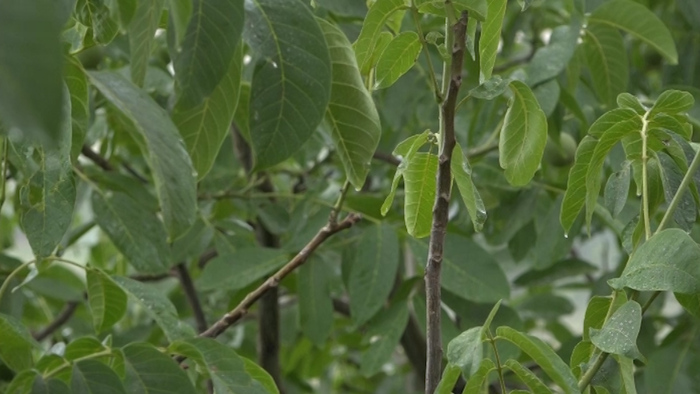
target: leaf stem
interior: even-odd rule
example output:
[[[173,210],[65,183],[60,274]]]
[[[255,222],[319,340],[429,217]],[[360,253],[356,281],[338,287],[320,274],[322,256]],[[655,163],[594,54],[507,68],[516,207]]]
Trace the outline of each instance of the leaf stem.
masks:
[[[16,276],[23,270],[30,265],[37,262],[35,259],[30,261],[26,262],[14,269],[5,279],[0,287],[0,302],[3,296],[9,285],[12,280]]]
[[[501,388],[501,393],[507,393],[503,372],[503,370],[495,340],[489,328],[486,332],[493,350],[496,362],[497,371]]]
[[[598,357],[592,366],[588,369],[579,382],[578,386],[580,391],[582,392],[586,389],[597,372],[602,366],[606,360],[609,355],[609,353],[602,352]]]
[[[334,228],[337,224],[338,214],[341,212],[345,198],[347,194],[350,187],[350,183],[347,179],[340,191],[340,194],[329,215],[328,223]]]
[[[0,210],[4,204],[6,196],[6,175],[8,164],[8,150],[9,142],[7,137],[0,137],[1,144],[0,153],[2,156],[0,163]]]
[[[62,364],[54,369],[47,372],[43,375],[44,380],[53,376],[57,373],[70,366],[81,361],[100,357],[105,356],[112,356],[113,354],[112,349],[107,349],[102,351],[94,353],[81,357],[79,357],[71,361],[67,361]]]
[[[648,127],[648,123],[647,116],[651,113],[647,111],[642,119],[643,126],[641,131],[642,145],[642,194],[642,206],[645,234],[645,239],[648,240],[651,236],[650,214],[649,209],[648,180],[648,173],[647,164],[648,158],[647,145],[648,135],[647,137]]]

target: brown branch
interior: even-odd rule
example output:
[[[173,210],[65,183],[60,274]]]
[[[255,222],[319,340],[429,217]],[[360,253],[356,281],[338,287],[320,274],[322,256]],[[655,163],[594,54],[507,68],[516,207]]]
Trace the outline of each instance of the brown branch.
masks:
[[[213,259],[218,256],[218,251],[215,249],[211,249],[206,251],[199,257],[198,264],[199,269],[204,268],[204,267],[207,263]]]
[[[83,145],[81,152],[83,155],[92,161],[97,165],[106,171],[113,171],[114,167],[109,163],[107,159],[103,157],[99,154],[91,149],[88,145]]]
[[[208,326],[199,298],[186,264],[183,262],[176,265],[174,268],[182,287],[187,300],[191,308],[195,319],[198,333],[206,330]]]
[[[451,165],[452,152],[456,143],[455,134],[455,110],[457,98],[462,81],[462,70],[465,47],[465,39],[467,23],[467,13],[463,12],[456,24],[452,27],[454,36],[452,47],[452,58],[449,76],[449,84],[445,100],[441,106],[442,134],[437,177],[436,195],[434,204],[428,256],[425,274],[427,332],[426,336],[427,348],[426,379],[425,393],[433,394],[440,380],[442,368],[441,324],[440,320],[441,314],[440,278],[444,244],[448,220],[448,212],[452,182]]]
[[[73,315],[76,310],[79,303],[76,301],[71,301],[66,304],[64,308],[54,320],[47,326],[43,329],[37,332],[32,335],[35,340],[41,341],[49,336],[53,333],[70,319]]]
[[[298,267],[305,263],[309,256],[322,244],[329,238],[335,234],[350,228],[362,218],[359,215],[351,213],[334,227],[327,225],[322,228],[314,237],[295,257],[258,287],[250,293],[232,310],[224,315],[220,320],[215,323],[208,329],[198,336],[205,337],[215,338],[247,314],[248,311],[269,289],[277,287],[281,280],[283,279]]]
[[[398,166],[401,162],[401,160],[397,157],[392,154],[383,152],[378,152],[378,151],[373,154],[373,159],[385,162],[395,166]]]

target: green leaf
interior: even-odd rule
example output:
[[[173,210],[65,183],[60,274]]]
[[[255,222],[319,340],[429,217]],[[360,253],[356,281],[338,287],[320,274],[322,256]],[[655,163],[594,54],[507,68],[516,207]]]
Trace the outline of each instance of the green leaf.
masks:
[[[517,277],[514,281],[517,286],[530,287],[550,284],[559,279],[573,277],[595,272],[597,267],[582,260],[576,259],[568,259],[557,262],[550,267],[540,271],[528,271]]]
[[[562,205],[563,200],[560,195],[552,203],[545,215],[536,216],[535,219],[537,235],[536,242],[532,251],[533,262],[532,267],[537,270],[545,269],[555,264],[569,254],[573,243],[573,239],[566,236],[561,228],[557,225],[559,220],[559,215]]]
[[[183,40],[181,51],[174,60],[173,65],[179,90],[178,103],[185,111],[200,106],[204,100],[210,98],[225,77],[229,74],[236,50],[239,44],[244,22],[243,0],[198,0],[193,3],[192,15]],[[228,110],[233,111],[233,107]]]
[[[64,356],[66,360],[71,361],[95,354],[96,353],[110,350],[96,338],[92,337],[81,337],[69,342],[65,349]],[[111,356],[112,355],[105,355],[104,358]]]
[[[567,234],[578,216],[586,201],[587,190],[586,189],[586,176],[593,153],[597,145],[597,140],[589,134],[579,144],[577,150],[574,164],[569,173],[568,182],[562,205],[562,209],[560,215],[560,221],[562,226]]]
[[[407,31],[396,36],[383,51],[377,63],[375,76],[376,80],[374,89],[381,89],[386,88],[392,85],[404,74],[412,68],[418,58],[422,49],[422,45],[417,33],[411,31]]]
[[[616,28],[624,30],[642,40],[658,51],[672,64],[678,64],[678,57],[672,35],[663,23],[656,15],[641,4],[628,0],[612,0],[604,3],[596,9],[588,18],[589,22],[604,23]]]
[[[446,355],[449,363],[460,368],[466,379],[468,379],[476,373],[483,358],[483,352],[484,348],[481,336],[482,326],[475,326],[463,332],[458,336],[450,341],[448,345]]]
[[[586,28],[582,47],[590,73],[594,88],[599,98],[611,107],[617,96],[626,90],[629,78],[629,68],[626,50],[622,36],[616,28],[603,24],[591,23]]]
[[[589,301],[585,313],[583,325],[583,340],[589,340],[590,332],[591,329],[598,329],[602,328],[609,311],[611,314],[627,302],[627,297],[619,291],[616,296],[613,298],[609,296],[594,296]],[[613,299],[615,304],[611,306]]]
[[[519,347],[523,351],[528,354],[557,385],[566,393],[579,393],[578,384],[575,378],[569,368],[553,350],[551,347],[539,339],[519,332],[507,326],[502,326],[497,329],[497,335]]]
[[[618,364],[620,368],[620,373],[622,380],[622,389],[624,393],[629,394],[637,394],[636,387],[634,372],[635,369],[633,359],[621,356],[613,355]]]
[[[201,290],[226,289],[235,290],[243,288],[273,272],[287,262],[287,253],[279,249],[252,247],[237,250],[234,254],[223,253],[208,263],[204,269],[201,276],[196,281],[197,287]]]
[[[246,39],[251,48],[261,60],[257,65],[252,80],[250,102],[250,133],[256,161],[255,168],[260,170],[281,162],[292,156],[311,136],[323,118],[330,98],[332,72],[329,51],[321,29],[313,15],[302,1],[252,0],[246,3]]]
[[[620,277],[608,281],[611,287],[619,290],[625,287],[640,291],[670,291],[688,294],[700,293],[700,267],[697,263],[700,259],[700,246],[684,231],[680,229],[666,229],[654,235],[633,254]]]
[[[399,342],[409,318],[408,308],[405,302],[397,302],[384,312],[377,315],[369,324],[369,328],[366,333],[366,338],[372,338],[372,342],[368,349],[362,353],[360,363],[360,372],[365,376],[369,377],[379,372],[382,366],[391,356]]]
[[[404,209],[405,215],[405,223],[408,233],[415,238],[422,238],[428,236],[430,233],[432,222],[432,210],[435,198],[436,188],[436,176],[438,165],[438,159],[436,155],[425,152],[417,152],[408,163],[403,174],[404,179],[405,197]]]
[[[484,21],[487,14],[487,0],[453,0],[452,5],[457,13],[465,10],[469,10],[469,16],[479,21]],[[418,11],[421,13],[428,13],[444,17],[446,16],[444,8],[444,0],[414,0],[414,6],[418,7]]]
[[[492,100],[497,97],[501,95],[507,90],[510,81],[508,79],[504,79],[497,75],[483,82],[477,87],[469,91],[469,96],[479,99],[488,100]]]
[[[10,383],[5,388],[7,394],[27,394],[31,393],[32,387],[36,378],[41,379],[38,373],[35,369],[30,369],[28,370],[24,370],[14,376]],[[70,394],[70,392],[66,386],[66,392]]]
[[[196,190],[195,183],[196,177],[191,160],[179,136],[177,129],[164,110],[143,91],[139,89],[117,73],[103,71],[87,73],[91,81],[121,112],[134,122],[135,128],[145,140],[145,151],[142,152],[146,157],[153,173],[157,194],[160,202],[166,228],[171,239],[175,239],[186,231],[194,222],[196,215]]]
[[[539,48],[526,68],[528,85],[534,86],[551,79],[557,76],[564,70],[571,59],[577,46],[581,27],[581,22],[576,17],[570,26],[564,25],[556,27],[551,33],[550,41],[546,46]]]
[[[177,311],[166,295],[154,288],[146,284],[133,280],[129,278],[116,276],[112,278],[124,291],[128,293],[131,299],[141,304],[148,313],[156,322],[164,332],[166,337],[171,341],[182,339],[194,336],[194,330],[189,326],[178,318]]]
[[[500,157],[499,162],[505,173],[506,178],[512,186],[523,186],[529,183],[540,164],[543,155],[547,137],[547,120],[534,95],[528,86],[518,80],[510,82],[510,87],[513,93],[500,135],[499,146]]]
[[[41,376],[36,376],[31,389],[31,394],[72,394],[73,392],[63,381],[56,379],[50,379],[46,380]]]
[[[674,293],[674,295],[679,304],[691,315],[697,318],[700,318],[700,294],[692,294]]]
[[[443,372],[442,377],[435,391],[435,394],[451,394],[454,386],[461,374],[461,370],[458,366],[448,363]]]
[[[170,393],[177,394],[195,394],[196,392],[184,370],[169,356],[159,351],[152,345],[145,343],[132,343],[123,348],[126,367],[126,378],[124,382],[127,393],[150,394]]]
[[[427,130],[422,133],[412,136],[403,141],[394,149],[393,154],[401,156],[401,162],[398,166],[393,179],[390,191],[381,207],[381,214],[385,217],[393,202],[399,182],[403,176],[407,168],[420,148],[427,142],[430,134],[430,130]]]
[[[330,287],[333,276],[332,267],[322,258],[312,255],[307,262],[298,268],[298,288],[299,310],[299,319],[302,332],[318,347],[322,349],[333,329],[333,303],[330,292]]]
[[[600,330],[593,328],[590,329],[590,340],[599,349],[607,353],[615,354],[630,358],[644,360],[644,358],[639,351],[636,344],[637,337],[641,326],[642,314],[641,306],[636,301],[629,301],[618,308],[606,322]]]
[[[472,375],[470,379],[469,378],[463,392],[465,394],[478,393],[482,392],[483,387],[485,382],[489,375],[492,371],[496,370],[496,367],[492,360],[488,358],[482,360],[476,373]]]
[[[244,360],[230,347],[213,339],[207,338],[193,338],[172,343],[169,349],[174,352],[191,358],[208,371],[213,383],[215,392],[245,394],[261,394],[274,392],[268,390],[259,382],[251,377],[247,372]]]
[[[119,25],[110,8],[110,1],[106,0],[78,0],[76,5],[75,12],[77,18],[83,25],[88,26],[92,33],[92,39],[95,44],[108,44],[115,38],[119,30]]]
[[[521,364],[517,360],[509,359],[504,364],[504,366],[514,372],[523,383],[530,389],[533,394],[551,394],[552,392],[532,371]]]
[[[68,57],[65,63],[64,79],[70,93],[72,134],[70,159],[75,162],[81,151],[88,129],[90,121],[89,94],[89,88],[86,76],[78,60],[74,57]]]
[[[451,163],[451,170],[463,201],[471,219],[475,231],[479,232],[483,227],[483,225],[487,218],[487,215],[484,203],[472,179],[472,172],[467,159],[461,147],[458,143],[454,148]]]
[[[380,310],[385,303],[392,289],[388,284],[394,282],[399,263],[399,241],[394,229],[386,223],[365,228],[356,247],[355,258],[350,269],[348,288],[348,293],[350,300],[351,315],[355,324],[359,326],[366,322]]]
[[[64,89],[63,116],[60,128],[60,134],[56,136],[56,144],[52,145],[37,146],[28,139],[12,144],[18,156],[24,160],[22,165],[27,167],[24,171],[29,181],[20,189],[20,223],[27,236],[30,245],[37,259],[51,255],[70,226],[76,197],[76,193],[70,157],[71,146],[70,101],[67,89]]]
[[[133,17],[128,26],[128,32],[130,53],[131,57],[130,62],[130,70],[131,78],[135,85],[139,86],[143,86],[150,57],[154,47],[154,35],[159,23],[164,0],[138,1]]]
[[[126,393],[123,385],[117,374],[105,364],[93,359],[79,361],[74,364],[71,379],[72,393],[77,394],[113,394]]]
[[[332,65],[332,81],[330,101],[326,112],[325,119],[331,130],[331,135],[343,166],[347,178],[358,191],[363,186],[370,167],[370,162],[381,136],[381,127],[378,113],[371,96],[365,87],[357,66],[353,50],[350,43],[343,32],[337,27],[323,20],[318,20],[329,48]]]
[[[55,143],[62,135],[65,96],[62,91],[62,72],[63,62],[60,35],[61,25],[66,21],[61,19],[54,1],[40,0],[29,2],[18,0],[9,0],[0,3],[0,87],[0,115],[8,128],[17,127],[23,132],[48,144]]]
[[[210,171],[224,140],[229,133],[234,114],[239,102],[242,65],[242,52],[240,48],[232,58],[228,70],[211,94],[203,98],[199,105],[187,107],[180,100],[173,109],[172,118],[184,140],[188,152],[192,160],[193,166],[200,181]]]
[[[168,7],[171,25],[169,29],[174,28],[175,34],[175,48],[181,51],[181,46],[188,28],[193,9],[193,2],[189,0],[168,0]]]
[[[166,240],[167,236],[162,224],[154,212],[148,210],[141,204],[122,192],[105,192],[97,190],[93,192],[91,200],[96,222],[107,235],[120,252],[126,257],[132,266],[141,272],[155,274],[166,272],[172,265],[169,247]]]
[[[86,273],[88,302],[91,310],[93,325],[98,333],[110,328],[122,318],[126,312],[127,298],[124,292],[110,277],[99,270],[89,269]]]
[[[658,113],[677,114],[685,112],[692,108],[695,102],[693,95],[684,91],[672,90],[665,91],[658,97],[650,111],[649,118],[651,118]]]
[[[620,108],[629,108],[635,110],[638,114],[643,116],[647,112],[647,108],[640,102],[638,98],[629,93],[624,92],[618,95],[616,101]]]
[[[131,21],[134,16],[135,11],[136,13],[137,4],[136,0],[117,0],[117,7],[122,27],[127,27]]]
[[[18,372],[32,367],[33,361],[32,351],[38,347],[25,325],[11,316],[0,314],[0,337],[3,339],[0,342],[0,358],[5,365],[13,371]]]
[[[523,316],[541,318],[547,321],[552,321],[556,320],[561,316],[570,314],[574,311],[574,307],[569,299],[565,297],[550,293],[536,293],[528,295],[517,307]]]
[[[479,42],[480,68],[480,80],[484,81],[491,78],[493,68],[495,64],[499,41],[507,4],[507,0],[493,0],[488,2],[488,9],[485,21],[482,24],[481,34]]]
[[[369,9],[363,23],[361,31],[354,45],[357,63],[363,75],[367,75],[374,64],[371,63],[371,58],[380,35],[381,30],[391,15],[396,11],[408,8],[405,0],[377,0]]]
[[[660,165],[662,182],[666,200],[670,202],[676,194],[686,172],[679,168],[675,161],[664,152],[657,152],[657,156],[659,160]],[[692,230],[697,217],[697,210],[696,205],[690,190],[684,190],[679,203],[676,209],[673,213],[673,217],[676,223],[681,228],[689,232]]]
[[[245,364],[245,368],[247,373],[254,379],[258,382],[266,389],[268,393],[275,394],[280,394],[280,392],[276,385],[274,380],[263,368],[252,361],[244,357],[241,357]]]
[[[623,165],[621,170],[610,175],[606,184],[604,194],[604,202],[605,206],[610,212],[613,218],[618,216],[626,205],[630,184],[630,166],[629,162],[625,162]]]
[[[645,368],[643,379],[648,393],[668,394],[681,393],[692,393],[697,387],[694,381],[697,375],[697,366],[698,354],[694,347],[697,340],[697,326],[691,331],[686,333],[681,340],[680,340],[658,349],[651,355]]]

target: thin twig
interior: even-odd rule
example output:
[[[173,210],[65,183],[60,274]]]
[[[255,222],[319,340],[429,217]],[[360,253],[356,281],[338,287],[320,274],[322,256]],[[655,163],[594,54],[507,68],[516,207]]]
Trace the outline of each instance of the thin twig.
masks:
[[[39,341],[43,340],[52,334],[72,317],[77,308],[79,304],[77,301],[71,301],[66,304],[64,308],[54,320],[47,326],[43,329],[37,332],[32,335],[35,340]]]
[[[452,184],[451,163],[452,152],[456,144],[455,129],[455,110],[457,98],[462,81],[462,68],[465,50],[465,39],[468,14],[464,11],[454,26],[449,26],[446,32],[446,43],[451,43],[452,54],[447,94],[441,108],[441,142],[437,178],[436,194],[434,206],[428,256],[425,274],[426,294],[427,348],[426,382],[425,393],[432,394],[439,384],[442,369],[441,316],[440,276],[444,245],[448,220],[448,211]]]
[[[373,154],[373,159],[385,162],[392,165],[396,166],[400,165],[401,161],[400,159],[393,155],[389,153],[381,152],[378,151]]]
[[[193,313],[195,319],[198,333],[206,330],[208,326],[199,298],[188,269],[185,263],[183,262],[175,266],[175,270],[182,286],[184,293]]]
[[[108,160],[96,152],[91,149],[88,145],[83,145],[81,152],[83,155],[92,161],[97,165],[106,171],[114,171],[114,167],[110,164]]]

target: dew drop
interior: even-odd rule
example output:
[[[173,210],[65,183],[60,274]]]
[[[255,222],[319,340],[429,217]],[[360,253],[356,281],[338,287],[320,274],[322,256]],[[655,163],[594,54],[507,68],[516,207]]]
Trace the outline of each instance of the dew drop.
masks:
[[[568,233],[565,233],[564,236],[567,240],[569,237]]]

